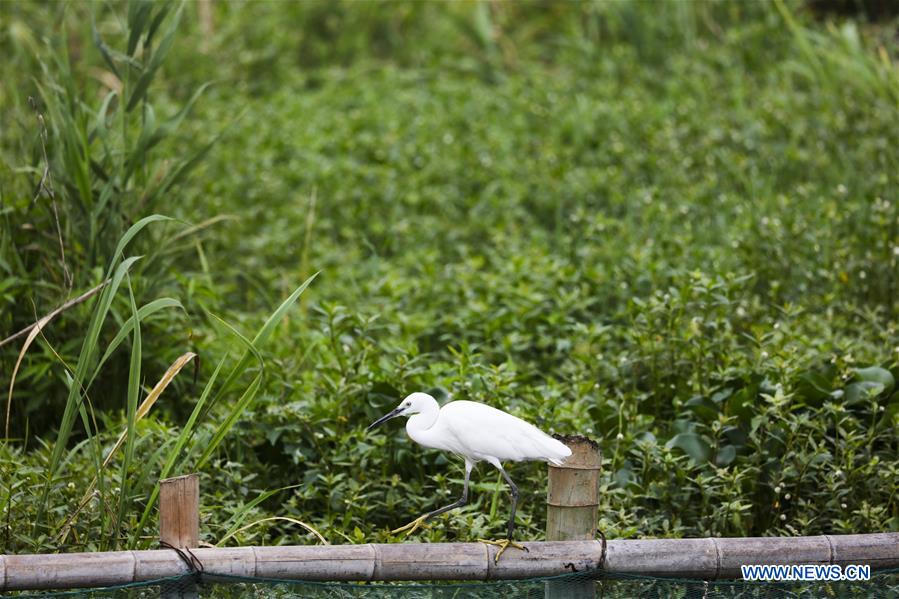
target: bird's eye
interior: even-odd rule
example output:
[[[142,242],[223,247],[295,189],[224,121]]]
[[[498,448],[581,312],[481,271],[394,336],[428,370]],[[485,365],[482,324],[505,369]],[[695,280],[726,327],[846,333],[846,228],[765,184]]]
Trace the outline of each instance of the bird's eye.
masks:
[[[411,406],[411,402],[406,402],[405,405],[406,407],[410,407]]]

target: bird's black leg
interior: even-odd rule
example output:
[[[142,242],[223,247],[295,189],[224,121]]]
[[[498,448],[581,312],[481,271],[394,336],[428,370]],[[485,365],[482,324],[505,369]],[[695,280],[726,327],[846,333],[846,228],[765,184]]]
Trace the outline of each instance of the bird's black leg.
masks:
[[[456,502],[433,511],[425,515],[425,520],[454,509],[466,505],[468,498],[469,483],[470,475],[473,464],[466,461],[466,469],[462,496]]]
[[[468,493],[470,476],[474,463],[466,460],[465,465],[465,476],[462,496],[456,502],[425,514],[416,519],[404,526],[390,532],[394,534],[405,531],[408,536],[410,534],[420,527],[428,520],[433,517],[449,511],[466,505],[468,500]]]
[[[510,488],[512,498],[511,507],[511,513],[508,525],[507,538],[502,541],[495,541],[480,539],[478,541],[497,546],[500,548],[494,556],[494,562],[498,563],[500,557],[509,546],[528,552],[529,550],[523,545],[515,543],[512,539],[514,531],[516,510],[519,497],[519,490],[506,471],[502,467],[497,461],[494,465],[499,469]]]
[[[519,490],[517,486],[503,468],[500,468],[501,473],[509,485],[512,499],[511,502],[511,513],[508,526],[507,538],[512,541],[515,524],[515,517],[518,499],[519,499]]]

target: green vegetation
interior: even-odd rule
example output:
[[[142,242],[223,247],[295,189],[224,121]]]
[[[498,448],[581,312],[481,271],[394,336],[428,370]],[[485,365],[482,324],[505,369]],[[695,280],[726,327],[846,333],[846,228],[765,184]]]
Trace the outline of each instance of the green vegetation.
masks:
[[[387,541],[389,529],[454,498],[461,487],[462,463],[410,443],[397,423],[369,436],[363,428],[411,390],[482,401],[527,418],[546,430],[594,436],[603,450],[601,527],[608,537],[805,534],[899,530],[899,126],[898,24],[817,18],[795,2],[397,3],[214,3],[126,3],[0,3],[0,78],[0,337],[7,337],[95,286],[98,292],[0,349],[3,423],[10,431],[0,447],[0,552],[153,546],[157,478],[202,471],[202,535],[209,544],[318,543],[302,524],[312,525],[332,543]],[[474,502],[416,535],[435,541],[500,534],[508,502],[499,475],[483,467],[474,477]],[[523,489],[520,535],[542,536],[545,466],[530,463],[511,469]]]

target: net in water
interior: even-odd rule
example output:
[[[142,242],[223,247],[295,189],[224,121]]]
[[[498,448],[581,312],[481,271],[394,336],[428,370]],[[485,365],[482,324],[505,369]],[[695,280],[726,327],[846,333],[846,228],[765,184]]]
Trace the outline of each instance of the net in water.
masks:
[[[574,573],[557,576],[508,581],[421,584],[417,583],[374,583],[319,582],[237,577],[195,573],[137,583],[103,588],[35,593],[10,593],[10,597],[65,597],[98,599],[153,598],[179,599],[184,598],[244,598],[255,597],[275,599],[301,597],[344,599],[491,599],[495,598],[606,599],[642,598],[653,599],[709,599],[852,598],[899,599],[899,569],[874,572],[867,582],[750,582],[734,580],[707,581],[612,574],[599,571]]]

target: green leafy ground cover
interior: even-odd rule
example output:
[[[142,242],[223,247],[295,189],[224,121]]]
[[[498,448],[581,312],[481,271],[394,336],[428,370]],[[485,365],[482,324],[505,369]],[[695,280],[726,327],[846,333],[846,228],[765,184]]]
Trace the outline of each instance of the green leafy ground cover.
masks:
[[[899,82],[894,23],[816,19],[796,3],[390,4],[216,4],[210,21],[196,4],[3,4],[0,173],[0,329],[5,337],[120,270],[119,286],[56,317],[26,350],[11,393],[8,439],[0,447],[3,552],[152,545],[156,481],[162,473],[202,472],[203,539],[228,544],[317,542],[298,521],[314,526],[331,542],[387,541],[387,530],[454,499],[461,488],[461,463],[410,443],[399,425],[365,436],[364,427],[410,391],[482,401],[527,418],[546,430],[598,438],[603,452],[601,527],[608,537],[807,534],[899,530],[898,262],[899,258]],[[416,535],[434,542],[500,534],[508,500],[497,473],[481,466],[472,503]],[[525,493],[519,522],[522,538],[541,538],[546,467],[531,463],[511,470]],[[137,408],[171,364],[188,351],[185,364],[144,418]],[[0,346],[5,389],[25,340]],[[176,219],[149,223],[120,252],[115,249],[130,226],[154,212]],[[301,296],[291,295],[314,272],[320,273]],[[112,451],[121,431],[130,431],[121,449]]]

